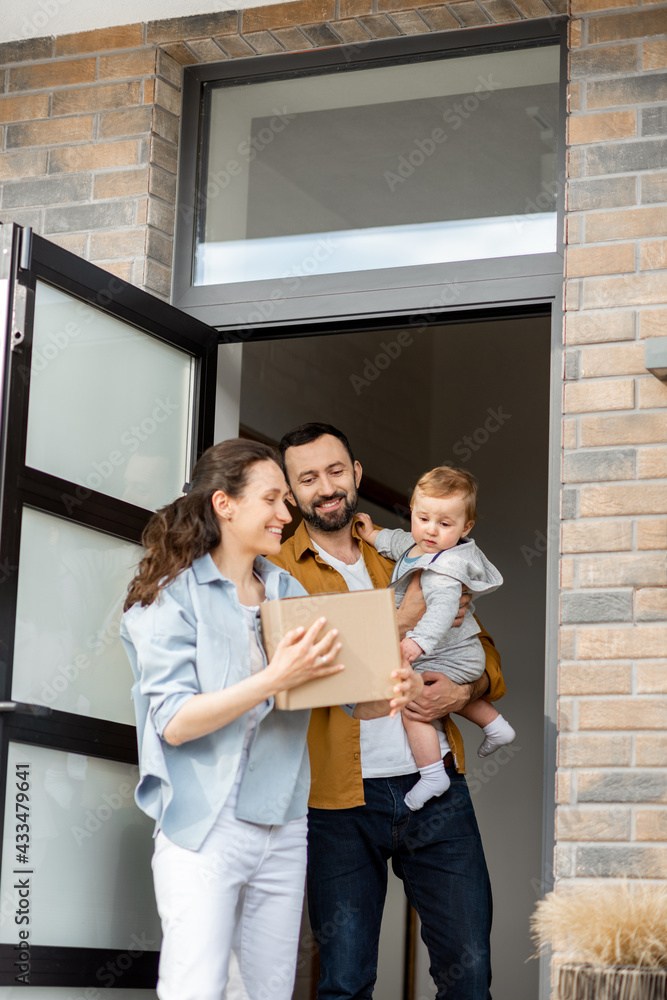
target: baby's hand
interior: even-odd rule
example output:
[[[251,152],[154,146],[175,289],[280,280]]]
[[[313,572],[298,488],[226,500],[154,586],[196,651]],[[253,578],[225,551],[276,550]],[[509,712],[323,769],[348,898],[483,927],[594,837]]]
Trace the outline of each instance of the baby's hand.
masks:
[[[367,513],[357,513],[356,515],[359,535],[366,541],[371,544],[372,544],[379,533],[379,529],[375,529],[373,525],[372,518]]]
[[[402,657],[412,664],[423,652],[422,648],[412,638],[406,637],[401,641],[400,646]]]

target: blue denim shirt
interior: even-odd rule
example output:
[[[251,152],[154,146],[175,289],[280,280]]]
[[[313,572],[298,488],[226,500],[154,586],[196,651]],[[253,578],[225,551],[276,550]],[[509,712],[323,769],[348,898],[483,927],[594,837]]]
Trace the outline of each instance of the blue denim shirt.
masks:
[[[211,556],[205,554],[184,571],[148,606],[133,605],[122,617],[121,636],[136,679],[132,692],[136,712],[140,778],[135,794],[138,806],[156,821],[156,825],[173,843],[196,851],[210,831],[233,786],[239,764],[246,725],[246,714],[212,733],[173,748],[163,738],[164,728],[178,710],[195,694],[220,690],[250,676],[250,635],[234,584],[220,573]],[[310,777],[306,737],[310,711],[273,711],[273,698],[267,701],[250,746],[248,763],[239,791],[236,814],[239,819],[265,825],[282,824],[306,814]],[[293,577],[260,556],[254,566],[264,584],[267,599],[306,595],[306,591]]]

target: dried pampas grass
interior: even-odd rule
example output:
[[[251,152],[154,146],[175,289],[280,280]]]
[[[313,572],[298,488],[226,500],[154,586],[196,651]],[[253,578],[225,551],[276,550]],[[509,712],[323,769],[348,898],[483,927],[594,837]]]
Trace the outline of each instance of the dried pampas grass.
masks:
[[[655,969],[667,968],[667,885],[642,883],[631,885],[630,881],[612,882],[601,880],[575,888],[570,886],[548,894],[538,903],[531,919],[531,931],[540,952],[550,947],[566,962],[586,963],[596,966],[638,966]]]

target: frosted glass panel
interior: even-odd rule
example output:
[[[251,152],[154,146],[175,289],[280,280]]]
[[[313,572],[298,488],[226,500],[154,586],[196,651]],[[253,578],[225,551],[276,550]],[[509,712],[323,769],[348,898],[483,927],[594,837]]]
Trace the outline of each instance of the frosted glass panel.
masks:
[[[119,624],[127,586],[143,551],[138,546],[30,508],[24,508],[21,537],[12,696],[15,700],[44,705],[63,711],[134,725],[135,721],[130,695],[133,680],[130,665],[119,638]]]
[[[57,290],[37,282],[30,394],[26,464],[79,485],[67,501],[73,511],[87,495],[88,488],[154,511],[179,495],[189,473],[193,362],[189,356]]]
[[[0,1000],[101,1000],[106,997],[110,1000],[157,1000],[157,995],[154,990],[120,989],[108,989],[93,987],[69,987],[65,988],[53,987],[29,987],[29,992],[26,993],[26,986],[21,987],[0,987]]]
[[[30,904],[29,944],[69,947],[106,948],[131,951],[158,951],[160,942],[160,931],[152,885],[151,866],[153,822],[136,807],[133,796],[137,780],[137,767],[57,750],[10,742],[0,892],[0,942],[15,943],[18,939],[14,915],[24,897]],[[28,864],[16,861],[25,854],[17,849],[17,772],[24,773],[19,765],[28,765],[29,823]],[[24,883],[23,898],[16,886],[21,879]]]

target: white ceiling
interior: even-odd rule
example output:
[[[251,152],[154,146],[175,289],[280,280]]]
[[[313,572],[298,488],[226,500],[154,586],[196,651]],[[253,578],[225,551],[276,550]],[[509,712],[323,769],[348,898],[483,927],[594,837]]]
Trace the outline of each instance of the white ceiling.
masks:
[[[20,40],[47,35],[59,35],[118,25],[232,9],[243,9],[283,1],[279,0],[236,0],[226,3],[215,0],[116,0],[112,3],[103,4],[92,0],[25,0],[21,3],[12,3],[8,0],[0,0],[1,15],[0,20],[0,42]]]

